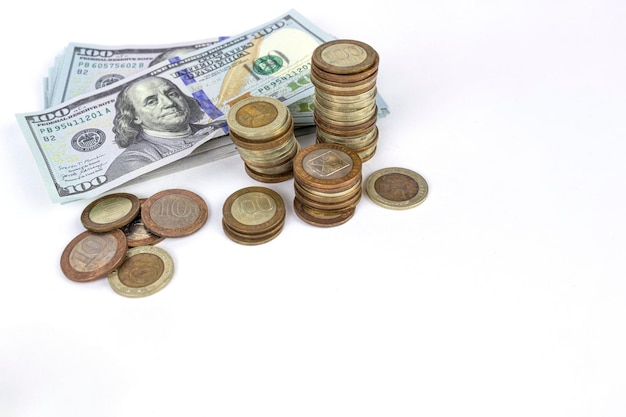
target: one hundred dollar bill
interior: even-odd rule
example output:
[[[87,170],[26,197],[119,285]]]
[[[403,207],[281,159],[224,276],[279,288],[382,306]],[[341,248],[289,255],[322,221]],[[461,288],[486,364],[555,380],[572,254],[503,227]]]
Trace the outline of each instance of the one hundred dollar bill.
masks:
[[[216,37],[197,41],[164,45],[138,45],[110,46],[80,43],[70,43],[55,61],[55,66],[50,69],[49,76],[46,81],[47,91],[46,107],[55,105],[91,91],[107,86],[137,73],[164,60],[199,50],[223,40],[228,37]]]
[[[160,63],[96,90],[83,94],[39,112],[16,114],[17,120],[36,160],[52,201],[61,203],[97,196],[125,183],[211,146],[211,140],[227,135],[226,116],[231,106],[240,99],[251,96],[275,97],[287,106],[313,94],[314,87],[310,80],[311,54],[318,44],[334,39],[296,11],[291,10],[277,18],[253,29],[198,50]]]
[[[81,43],[70,43],[57,58],[54,67],[50,69],[48,78],[44,80],[44,103],[46,108],[55,105],[91,91],[107,86],[143,70],[165,59],[170,59],[205,47],[228,38],[223,36],[196,41],[164,45],[150,45],[110,46]],[[313,111],[313,96],[308,96],[289,106],[296,126],[314,126]],[[377,95],[378,117],[385,117],[389,112],[388,106],[380,94]]]

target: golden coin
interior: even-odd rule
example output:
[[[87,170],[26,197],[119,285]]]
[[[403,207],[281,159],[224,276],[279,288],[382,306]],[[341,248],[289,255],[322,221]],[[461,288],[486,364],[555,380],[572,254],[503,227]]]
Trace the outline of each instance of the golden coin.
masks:
[[[347,203],[347,201],[352,200],[356,195],[360,195],[362,191],[361,181],[356,182],[355,185],[348,189],[333,193],[324,192],[320,192],[317,190],[309,188],[294,180],[294,190],[297,195],[301,196],[305,199],[316,203],[320,205],[320,207],[329,206],[338,204],[341,205]]]
[[[356,206],[360,200],[362,192],[360,188],[354,193],[347,196],[343,196],[334,200],[328,199],[323,199],[307,192],[301,188],[295,182],[295,196],[300,200],[302,204],[315,209],[326,212],[331,212],[345,209]]]
[[[154,245],[165,239],[164,237],[154,234],[146,228],[141,217],[141,212],[135,218],[135,219],[121,229],[126,236],[128,246],[132,247],[150,245]],[[140,199],[140,205],[147,199]]]
[[[304,148],[294,157],[293,168],[295,180],[311,188],[326,190],[336,190],[348,188],[361,178],[362,163],[360,157],[351,149],[339,144],[323,143],[318,143]]]
[[[378,71],[379,58],[377,54],[374,64],[369,68],[363,71],[352,74],[338,74],[325,71],[315,65],[312,65],[311,70],[315,75],[318,78],[325,81],[348,83],[353,82],[357,82],[367,78]]]
[[[81,215],[81,221],[83,225],[87,230],[100,233],[110,231],[124,226],[131,222],[137,215],[140,209],[140,204],[139,200],[135,195],[127,193],[117,193],[106,195],[95,200],[86,206]]]
[[[332,94],[325,93],[324,91],[315,91],[314,97],[318,97],[323,99],[326,101],[333,102],[339,104],[344,104],[344,105],[356,103],[369,100],[375,100],[377,95],[377,87],[375,87],[361,94],[355,95],[340,96]]]
[[[222,224],[225,235],[234,242],[245,245],[257,245],[269,242],[278,236],[282,230],[284,223],[284,221],[275,226],[274,228],[264,232],[252,235],[241,233],[233,229],[223,220]]]
[[[361,41],[345,39],[339,39],[323,43],[314,50],[311,58],[313,65],[326,72],[336,74],[353,74],[362,72],[374,66],[378,61],[378,54],[372,47]]]
[[[366,146],[377,141],[378,137],[378,129],[376,125],[374,125],[366,131],[355,133],[357,134],[349,135],[345,134],[339,135],[327,132],[322,128],[316,129],[316,137],[320,139],[320,142],[334,143],[338,143],[353,149],[360,147]]]
[[[280,100],[269,97],[249,97],[235,103],[228,113],[227,122],[230,130],[234,131],[238,135],[250,139],[256,139],[269,138],[283,133],[289,125],[288,120],[290,114],[287,108]]]
[[[371,118],[361,123],[354,125],[347,124],[343,125],[329,121],[320,116],[315,110],[313,116],[316,127],[323,129],[328,133],[340,136],[354,136],[366,133],[377,121],[377,114],[373,114]]]
[[[329,123],[347,126],[359,125],[371,119],[371,117],[377,114],[377,106],[374,101],[369,107],[359,109],[343,110],[338,111],[326,108],[326,107],[318,105],[317,99],[314,102],[314,112],[316,112],[318,117],[324,118]]]
[[[254,139],[250,139],[239,135],[231,130],[229,135],[234,144],[240,149],[244,149],[252,151],[263,151],[281,146],[287,142],[295,140],[294,130],[295,126],[293,119],[294,118],[290,116],[288,120],[287,129],[278,135],[261,139],[264,140]]]
[[[298,198],[294,198],[294,211],[300,219],[309,224],[320,227],[334,227],[345,223],[352,218],[355,212],[355,207],[335,213],[330,217],[321,217],[311,214],[311,210],[305,207]]]
[[[123,262],[119,267],[108,275],[108,280],[113,290],[117,293],[124,296],[133,298],[142,297],[154,294],[163,288],[170,282],[174,272],[174,266],[173,261],[168,252],[161,248],[152,246],[140,246],[128,249]]]
[[[356,85],[337,86],[331,85],[319,79],[311,72],[310,77],[311,82],[315,87],[315,91],[321,91],[327,95],[346,96],[366,94],[372,89],[376,88],[376,79],[374,78],[364,83]]]
[[[278,193],[271,189],[264,187],[253,186],[241,189],[231,194],[226,200],[223,206],[223,220],[229,227],[241,233],[250,234],[254,234],[261,233],[273,228],[284,220],[286,213],[283,199]]]
[[[85,282],[94,280],[105,277],[122,263],[127,249],[127,241],[123,231],[116,229],[108,232],[98,233],[87,231],[83,232],[77,236],[67,245],[62,254],[60,262],[60,267],[65,276],[71,280],[79,282]]]
[[[249,177],[257,181],[265,183],[277,183],[286,181],[293,178],[293,168],[289,169],[279,173],[265,173],[261,172],[246,164],[244,164],[245,171]],[[289,164],[292,165],[292,163]]]
[[[367,85],[375,84],[378,76],[378,71],[371,72],[368,76],[360,78],[357,80],[350,81],[346,78],[338,79],[330,80],[332,79],[323,78],[323,75],[313,67],[311,71],[311,75],[317,80],[317,82],[323,85],[329,89],[336,88],[352,88],[361,87]]]
[[[181,189],[169,189],[157,193],[146,199],[141,208],[141,215],[147,229],[160,236],[167,237],[180,237],[189,235],[197,231],[204,225],[208,218],[208,207],[205,201],[198,195],[190,191]]]
[[[420,174],[408,169],[396,167],[382,169],[374,172],[367,178],[366,185],[366,193],[374,203],[389,209],[407,209],[415,207],[422,203],[428,195],[428,185],[426,181]]]

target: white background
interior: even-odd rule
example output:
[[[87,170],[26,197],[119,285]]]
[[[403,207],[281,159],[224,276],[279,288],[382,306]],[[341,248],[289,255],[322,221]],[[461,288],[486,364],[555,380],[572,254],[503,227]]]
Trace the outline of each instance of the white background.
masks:
[[[626,187],[626,6],[619,0],[414,1],[410,3],[361,1],[255,2],[139,2],[112,0],[105,2],[14,2],[3,26],[1,154],[3,266],[0,282],[0,416],[237,416],[480,416],[605,417],[626,415],[626,286],[625,279]],[[186,188],[203,196],[210,207],[208,223],[193,236],[163,241],[159,246],[171,253],[177,267],[171,283],[158,294],[138,300],[114,294],[107,280],[81,284],[70,281],[60,272],[59,259],[66,244],[83,230],[79,217],[87,202],[52,204],[14,115],[43,108],[43,80],[55,57],[70,41],[109,45],[174,43],[242,32],[272,19],[293,7],[333,36],[361,40],[375,47],[381,58],[377,85],[392,113],[378,122],[380,134],[378,153],[363,166],[364,178],[381,167],[400,166],[420,172],[431,187],[425,203],[407,212],[383,209],[364,196],[350,222],[335,228],[318,228],[302,222],[292,210],[293,181],[271,185],[287,202],[287,218],[283,232],[271,243],[250,247],[231,242],[221,231],[221,208],[228,195],[244,186],[263,185],[246,176],[239,156],[120,189],[144,197],[166,188]]]

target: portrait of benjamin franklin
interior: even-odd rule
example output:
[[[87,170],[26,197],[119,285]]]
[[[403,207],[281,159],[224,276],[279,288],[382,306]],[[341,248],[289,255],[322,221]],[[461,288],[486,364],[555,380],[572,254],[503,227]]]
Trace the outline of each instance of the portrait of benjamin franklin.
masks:
[[[196,100],[186,95],[173,83],[166,79],[154,76],[150,76],[136,80],[125,87],[119,94],[115,104],[116,112],[113,129],[116,144],[125,150],[110,164],[105,175],[111,180],[192,146],[211,132],[224,126],[224,122],[197,124],[206,116]]]

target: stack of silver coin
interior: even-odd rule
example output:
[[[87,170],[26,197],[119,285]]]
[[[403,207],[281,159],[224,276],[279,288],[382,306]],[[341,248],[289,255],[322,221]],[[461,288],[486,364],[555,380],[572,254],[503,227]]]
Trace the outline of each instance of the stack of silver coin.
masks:
[[[334,40],[319,45],[312,54],[311,81],[315,87],[314,108],[314,121],[317,128],[316,143],[337,143],[354,150],[364,162],[372,158],[376,150],[378,139],[378,129],[376,125],[378,109],[376,103],[377,90],[376,83],[379,60],[378,53],[370,46],[357,40]]]
[[[229,112],[227,118],[229,129],[229,136],[238,149],[240,156],[244,162],[245,170],[250,177],[261,182],[270,183],[282,182],[293,177],[293,159],[300,149],[300,145],[295,136],[293,118],[287,107],[279,100],[268,97],[248,97],[235,103]]]
[[[356,208],[362,196],[362,162],[358,154],[349,148],[339,144],[327,143],[317,143],[302,149],[294,160],[294,187],[295,191],[294,210],[302,220],[314,226],[327,227],[337,226],[346,222],[353,217]]]

